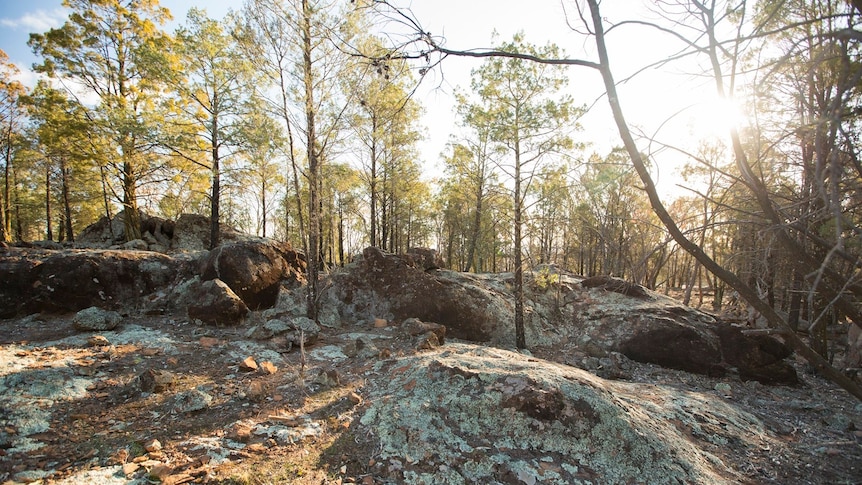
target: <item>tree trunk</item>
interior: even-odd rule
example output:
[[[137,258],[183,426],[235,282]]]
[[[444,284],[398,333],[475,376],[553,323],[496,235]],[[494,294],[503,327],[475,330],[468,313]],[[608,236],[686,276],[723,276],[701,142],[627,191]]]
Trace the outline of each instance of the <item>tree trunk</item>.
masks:
[[[134,163],[131,159],[130,149],[126,148],[123,154],[125,160],[123,164],[123,192],[124,222],[125,240],[129,241],[141,238],[141,231],[140,216],[137,205],[136,190],[137,181],[134,171]]]
[[[219,123],[218,116],[214,114],[210,133],[211,137],[211,155],[212,159],[211,172],[212,181],[211,194],[210,240],[209,249],[211,250],[218,246],[219,242],[220,224],[220,178],[219,129]],[[218,101],[214,95],[213,105],[217,105]]]
[[[523,273],[522,248],[522,240],[521,236],[522,226],[521,174],[520,145],[517,139],[515,142],[514,191],[514,267],[515,319],[516,347],[519,349],[526,349],[524,314]]]
[[[46,177],[45,181],[46,185],[45,198],[46,222],[46,238],[49,242],[53,240],[52,223],[52,219],[50,197],[50,189],[51,185],[50,168],[48,161],[46,159],[46,168],[45,173]]]
[[[318,320],[318,291],[320,220],[319,185],[320,170],[316,142],[313,74],[312,69],[311,22],[311,11],[308,0],[302,0],[302,19],[303,75],[305,102],[309,194],[309,223],[307,252],[308,264],[307,305],[307,316],[314,321]]]
[[[67,241],[72,242],[75,240],[73,231],[71,202],[70,197],[70,170],[67,165],[65,157],[60,159],[61,163],[61,187],[65,218],[65,237]]]

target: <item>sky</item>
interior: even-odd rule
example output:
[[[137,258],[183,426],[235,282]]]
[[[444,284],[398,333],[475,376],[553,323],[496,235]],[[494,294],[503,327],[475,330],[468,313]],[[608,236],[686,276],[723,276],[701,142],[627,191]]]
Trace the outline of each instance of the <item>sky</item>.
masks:
[[[556,43],[571,57],[595,60],[590,41],[568,27],[567,15],[576,25],[576,12],[565,12],[564,5],[572,5],[572,0],[396,0],[397,5],[408,6],[427,32],[445,37],[445,46],[458,50],[493,46],[492,33],[496,32],[500,41],[509,41],[516,32],[523,32],[527,41],[537,44]],[[716,119],[715,101],[708,82],[698,75],[703,68],[695,63],[658,70],[648,70],[618,87],[630,124],[648,133],[662,127],[660,134],[670,141],[698,134],[708,134]],[[456,88],[469,89],[470,70],[480,66],[480,59],[448,58],[440,68],[430,73],[417,91],[417,99],[425,109],[423,121],[426,138],[420,145],[420,155],[427,176],[439,175],[440,156],[456,126],[453,95]],[[36,79],[28,69],[36,60],[26,43],[30,32],[43,32],[63,24],[69,12],[61,7],[62,0],[0,0],[0,47],[22,71],[21,80],[31,86]],[[584,129],[575,135],[576,141],[589,143],[591,150],[603,155],[620,143],[608,109],[598,73],[592,69],[572,67],[570,71],[569,91],[578,103],[594,106],[580,122]],[[613,32],[608,39],[611,61],[618,82],[654,61],[662,59],[679,48],[667,37],[635,26]],[[241,7],[240,0],[161,0],[160,4],[171,10],[175,20],[166,29],[171,31],[184,20],[189,7],[205,7],[211,18],[222,18],[227,11]],[[604,3],[604,15],[611,22],[627,17],[650,18],[651,13],[643,9],[641,0],[616,0]],[[671,191],[679,180],[679,161],[665,157],[656,174],[660,188]],[[674,122],[661,124],[681,109]]]

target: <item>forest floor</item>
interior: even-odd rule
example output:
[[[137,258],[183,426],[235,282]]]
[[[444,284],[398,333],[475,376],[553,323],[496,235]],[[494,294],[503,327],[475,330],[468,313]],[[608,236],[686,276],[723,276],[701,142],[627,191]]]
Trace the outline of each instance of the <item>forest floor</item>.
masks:
[[[252,341],[245,335],[248,328],[200,327],[170,316],[128,316],[117,330],[95,334],[75,330],[69,316],[36,315],[0,321],[0,483],[197,483],[248,484],[395,483],[375,457],[374,445],[359,431],[359,419],[368,405],[369,388],[384,385],[380,376],[368,371],[377,361],[415,353],[415,341],[401,336],[393,326],[323,329],[317,342],[304,351],[286,352],[283,340]],[[736,456],[727,466],[750,478],[746,483],[803,484],[862,484],[862,404],[797,361],[795,365],[803,383],[799,387],[766,386],[731,378],[718,379],[631,362],[626,379],[684,391],[719,395],[726,402],[759,418],[782,444],[764,453],[768,460]],[[534,349],[534,357],[556,360],[559,348]],[[374,337],[378,349],[366,353],[356,341]]]

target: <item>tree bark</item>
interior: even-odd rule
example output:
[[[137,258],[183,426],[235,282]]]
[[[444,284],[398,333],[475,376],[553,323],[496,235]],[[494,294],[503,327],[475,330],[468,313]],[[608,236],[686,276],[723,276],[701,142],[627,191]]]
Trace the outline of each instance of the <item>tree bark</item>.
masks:
[[[314,91],[312,65],[311,26],[311,17],[312,13],[308,0],[302,0],[302,18],[301,22],[303,59],[302,63],[304,87],[306,124],[309,191],[309,221],[307,253],[308,262],[307,305],[307,316],[314,321],[318,321],[318,292],[320,221],[319,186],[320,170],[316,145]]]

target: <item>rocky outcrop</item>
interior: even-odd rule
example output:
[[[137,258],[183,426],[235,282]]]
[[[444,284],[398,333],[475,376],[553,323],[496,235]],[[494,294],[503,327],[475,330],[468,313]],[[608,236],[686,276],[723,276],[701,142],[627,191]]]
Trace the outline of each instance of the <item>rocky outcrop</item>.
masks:
[[[81,248],[145,250],[160,252],[179,251],[201,251],[208,250],[210,246],[210,218],[194,214],[181,214],[176,221],[155,216],[151,216],[143,212],[140,213],[141,228],[141,239],[126,241],[123,210],[109,220],[104,216],[83,230],[76,240],[75,246]],[[248,238],[227,225],[221,224],[219,237],[221,242]]]
[[[191,291],[191,303],[187,306],[188,318],[198,320],[206,324],[231,326],[240,324],[250,311],[240,297],[235,294],[227,284],[217,279],[202,282],[194,286]]]
[[[303,284],[306,264],[304,256],[295,250],[287,243],[261,239],[257,240],[240,241],[224,244],[211,251],[202,263],[201,276],[203,280],[219,279],[225,282],[245,303],[250,309],[261,309],[270,308],[275,305],[282,284],[294,287]]]
[[[747,481],[732,465],[728,453],[758,456],[778,442],[755,416],[725,404],[720,397],[682,392],[650,385],[608,382],[584,371],[498,349],[453,343],[416,356],[390,360],[384,371],[387,381],[369,392],[370,405],[353,433],[376,453],[379,473],[395,483],[535,483],[552,484],[591,483],[623,484],[628,483],[738,483]]]
[[[565,346],[571,352],[599,356],[620,352],[630,359],[708,375],[738,374],[742,379],[794,385],[797,381],[795,370],[782,360],[790,353],[779,341],[767,336],[749,336],[707,314],[685,306],[672,299],[618,279],[609,277],[581,278],[555,269],[525,274],[525,321],[527,344],[530,349]],[[337,309],[335,320],[346,322],[368,322],[380,318],[391,321],[404,321],[412,318],[444,325],[450,337],[505,346],[514,345],[514,311],[511,274],[472,274],[443,270],[428,271],[411,255],[388,254],[376,248],[366,248],[361,258],[332,276],[331,284],[324,292],[324,308]]]
[[[145,297],[191,276],[194,272],[194,266],[189,259],[175,259],[163,254],[150,252],[105,250],[77,250],[49,251],[32,249],[10,248],[0,256],[0,278],[4,282],[0,287],[0,317],[9,317],[21,313],[76,311],[93,306],[111,309],[117,309],[127,305],[136,305]]]
[[[390,254],[372,246],[363,251],[362,257],[331,277],[331,283],[323,292],[321,307],[338,310],[331,318],[344,322],[365,322],[380,318],[392,321],[402,321],[412,317],[424,321],[438,323],[445,326],[453,337],[482,342],[490,341],[501,324],[492,310],[495,305],[510,306],[504,299],[493,299],[487,290],[478,286],[455,284],[442,275],[453,273],[449,271],[429,272],[411,256]]]

